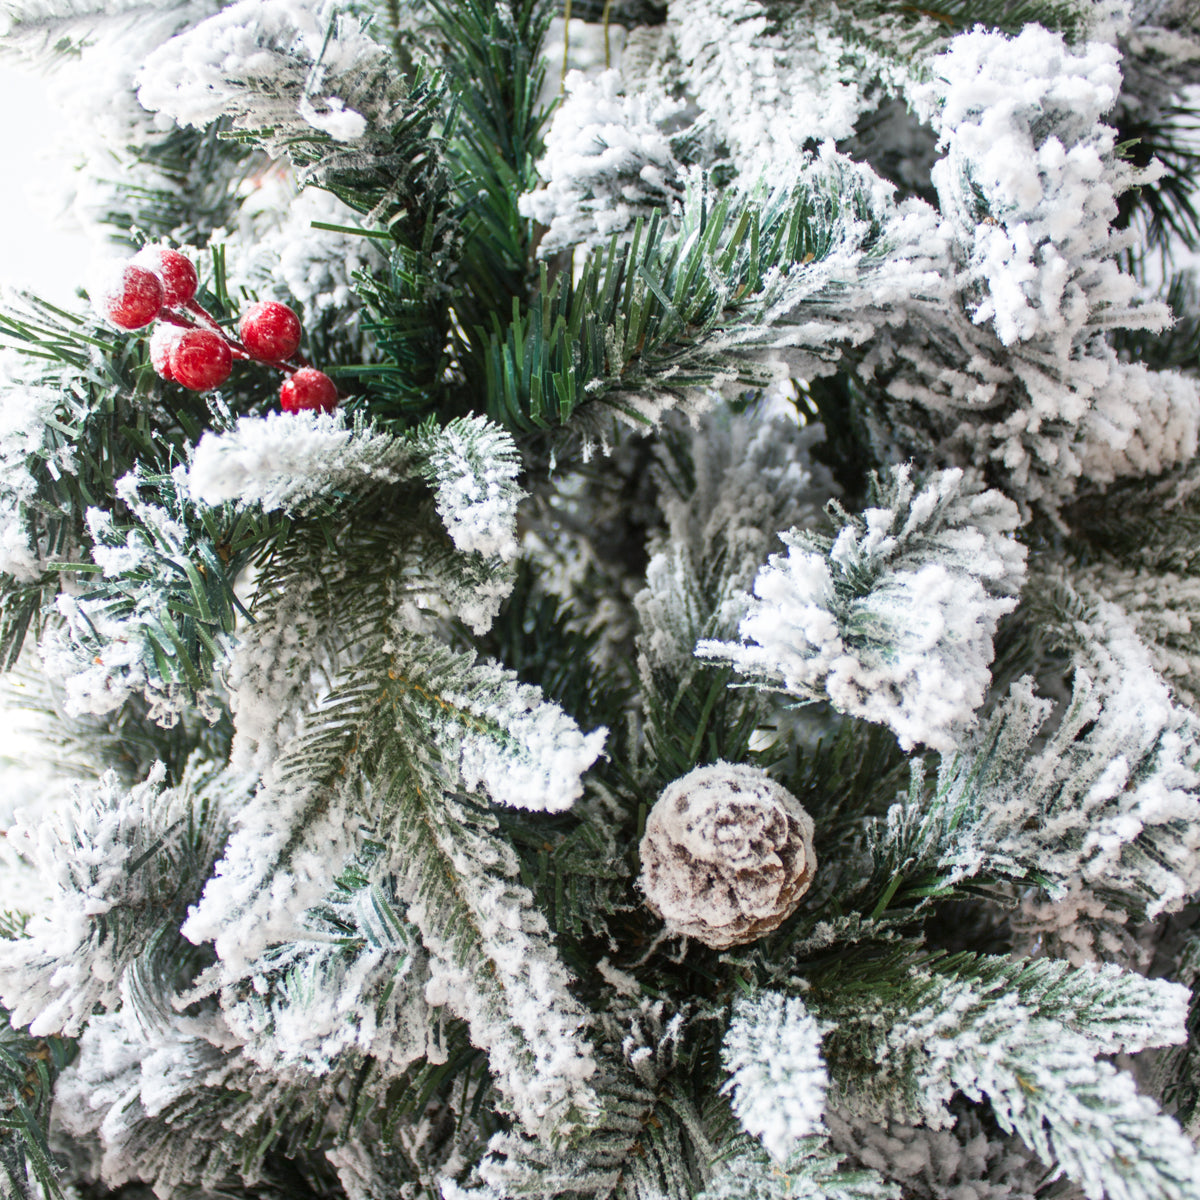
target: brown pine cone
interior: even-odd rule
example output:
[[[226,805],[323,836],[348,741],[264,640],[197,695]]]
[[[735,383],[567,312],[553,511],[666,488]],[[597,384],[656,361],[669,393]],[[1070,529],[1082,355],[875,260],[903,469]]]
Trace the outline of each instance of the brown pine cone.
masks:
[[[813,848],[813,822],[794,796],[759,768],[720,762],[694,770],[668,785],[649,814],[640,848],[642,871],[638,881],[650,908],[665,921],[671,932],[692,937],[718,950],[749,942],[778,927],[794,911],[813,880],[817,864]]]

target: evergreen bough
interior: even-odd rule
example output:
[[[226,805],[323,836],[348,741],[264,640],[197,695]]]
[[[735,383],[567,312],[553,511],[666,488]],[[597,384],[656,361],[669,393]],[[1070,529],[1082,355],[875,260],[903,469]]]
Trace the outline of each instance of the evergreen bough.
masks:
[[[1079,1197],[1200,1199],[1200,605],[1197,330],[1194,86],[1200,83],[1200,20],[1188,0],[805,0],[372,0],[141,4],[10,0],[3,48],[43,65],[76,113],[104,114],[79,145],[78,216],[122,253],[158,240],[193,256],[203,308],[228,330],[254,299],[286,301],[302,315],[305,354],[340,385],[337,413],[278,414],[268,367],[240,364],[220,391],[197,395],[157,376],[143,334],[113,330],[83,290],[71,306],[12,294],[0,312],[0,659],[7,673],[5,720],[25,729],[9,764],[0,910],[0,1194],[16,1197],[213,1197],[675,1200]],[[669,933],[637,887],[645,816],[669,783],[724,763],[768,772],[814,819],[817,874],[795,911],[772,932],[723,953]]]

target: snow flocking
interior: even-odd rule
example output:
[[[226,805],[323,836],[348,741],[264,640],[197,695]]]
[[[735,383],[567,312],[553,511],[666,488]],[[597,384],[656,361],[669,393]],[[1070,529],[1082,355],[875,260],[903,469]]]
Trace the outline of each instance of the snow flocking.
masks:
[[[813,459],[812,450],[825,435],[820,425],[799,426],[783,414],[770,417],[754,408],[743,415],[720,411],[701,416],[687,434],[694,486],[690,492],[680,489],[668,455],[663,451],[656,475],[667,528],[651,540],[645,587],[634,599],[642,628],[639,640],[639,669],[645,677],[653,668],[687,669],[699,638],[732,637],[745,608],[745,590],[770,552],[779,546],[778,531],[785,528],[815,528],[822,520],[823,506],[838,490],[827,470]]]
[[[659,89],[643,87],[629,95],[622,94],[619,72],[610,70],[591,80],[574,70],[564,80],[565,93],[546,138],[546,154],[537,167],[547,185],[520,198],[520,212],[549,227],[539,246],[539,255],[548,256],[574,244],[605,245],[612,236],[630,231],[637,217],[647,216],[682,197],[683,166],[673,152],[669,129],[686,107]]]
[[[1112,164],[1113,131],[1100,120],[1114,105],[1120,88],[1119,57],[1114,47],[1092,42],[1073,52],[1059,36],[1033,25],[1014,39],[980,31],[959,36],[933,66],[931,83],[912,89],[915,108],[939,130],[946,153],[932,172],[943,216],[952,221],[969,256],[969,276],[980,289],[972,316],[976,323],[992,322],[1003,344],[1060,334],[1068,345],[1100,304],[1127,306],[1136,299],[1136,281],[1103,256],[1114,240],[1109,225],[1116,212],[1115,193],[1132,181],[1132,170]],[[979,220],[981,203],[994,215],[991,220]]]
[[[722,1062],[730,1076],[722,1090],[732,1094],[731,1107],[746,1131],[758,1137],[776,1161],[784,1164],[799,1141],[824,1131],[824,1113],[828,1076],[820,1054],[821,1028],[799,997],[788,997],[776,992],[766,991],[737,1000],[722,1046]]]
[[[810,18],[781,22],[758,0],[688,0],[671,4],[670,17],[686,87],[700,109],[697,126],[710,128],[713,140],[727,145],[740,174],[750,180],[762,178],[773,184],[789,183],[807,139],[823,142],[849,137],[859,114],[869,106],[861,70],[845,55],[842,41],[824,22]]]
[[[1101,486],[1125,475],[1161,472],[1193,455],[1200,426],[1200,393],[1194,381],[1175,371],[1150,372],[1143,364],[1121,360],[1104,335],[1115,328],[1162,330],[1172,319],[1165,305],[1149,298],[1116,261],[1129,239],[1111,229],[1119,194],[1153,178],[1126,165],[1115,152],[1116,131],[1102,121],[1121,87],[1115,49],[1096,42],[1068,48],[1061,35],[1031,25],[1015,38],[980,29],[959,36],[931,63],[928,81],[907,88],[912,104],[938,131],[945,155],[932,174],[952,248],[943,270],[955,293],[949,307],[936,312],[919,300],[910,310],[943,331],[932,339],[883,337],[864,365],[864,372],[887,371],[886,389],[901,409],[909,402],[926,411],[916,424],[932,419],[946,450],[964,461],[990,461],[1003,471],[1013,497],[1055,509],[1083,477]],[[938,342],[949,337],[960,344],[949,362]],[[984,331],[957,322],[955,309]]]
[[[899,467],[879,487],[878,504],[857,517],[838,512],[843,525],[835,540],[796,530],[779,535],[788,546],[787,555],[775,555],[759,573],[739,629],[741,643],[701,641],[695,649],[700,657],[728,661],[752,680],[806,700],[826,699],[844,713],[889,725],[905,749],[920,743],[943,750],[952,748],[971,723],[989,685],[992,640],[999,618],[1016,607],[1016,593],[1024,577],[1024,548],[1012,536],[1020,521],[1016,506],[999,493],[970,484],[958,469],[936,473],[918,492],[909,467]]]
[[[272,413],[263,418],[241,417],[233,430],[223,433],[206,432],[199,441],[188,474],[188,488],[195,498],[211,506],[235,499],[243,504],[261,504],[264,510],[295,511],[311,500],[350,483],[393,482],[401,478],[412,454],[402,441],[360,426],[348,429],[343,412],[290,414]]]
[[[0,571],[26,582],[39,578],[43,568],[39,548],[31,540],[28,515],[24,508],[35,496],[38,488],[34,470],[40,465],[56,474],[70,466],[70,460],[54,453],[47,446],[47,421],[52,418],[61,398],[52,388],[24,385],[13,379],[5,379],[0,385]]]
[[[511,434],[481,417],[453,421],[428,439],[424,473],[433,481],[438,510],[458,550],[507,561],[516,556],[515,524],[517,506],[523,494],[516,482],[520,469],[520,458]]]
[[[369,38],[355,18],[345,14],[334,15],[324,0],[242,0],[163,44],[147,57],[138,75],[138,98],[147,110],[166,112],[178,124],[203,128],[224,115],[232,115],[241,128],[303,124],[340,142],[350,142],[362,136],[368,126],[365,116],[349,107],[336,90],[343,75],[357,76],[385,55],[386,50]]]
[[[160,870],[158,855],[169,856],[185,839],[191,800],[177,789],[164,789],[165,769],[159,762],[144,781],[130,789],[123,787],[112,771],[80,794],[72,806],[51,816],[29,812],[6,833],[11,842],[21,847],[55,889],[51,905],[28,923],[25,937],[0,941],[0,996],[18,1025],[31,1023],[34,1034],[78,1034],[97,1008],[117,1007],[122,974],[145,945],[145,928],[137,918],[147,908],[167,909],[180,880]],[[127,869],[130,860],[146,864],[139,872]]]

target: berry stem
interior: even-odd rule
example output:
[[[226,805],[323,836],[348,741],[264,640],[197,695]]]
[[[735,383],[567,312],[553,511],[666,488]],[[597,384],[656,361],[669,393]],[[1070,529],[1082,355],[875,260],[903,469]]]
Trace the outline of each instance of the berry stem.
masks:
[[[197,319],[199,324],[206,326],[220,337],[227,343],[234,358],[248,360],[252,360],[253,356],[247,351],[244,345],[216,321],[199,302],[193,299],[186,303],[186,307]]]
[[[226,332],[198,301],[193,298],[185,303],[185,308],[195,316],[200,324],[205,325],[213,332],[228,340],[228,336]]]

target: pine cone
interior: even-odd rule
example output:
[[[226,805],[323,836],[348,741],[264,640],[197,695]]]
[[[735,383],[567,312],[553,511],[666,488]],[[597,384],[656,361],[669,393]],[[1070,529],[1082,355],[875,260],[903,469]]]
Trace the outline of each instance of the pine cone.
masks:
[[[692,937],[718,950],[749,942],[776,928],[793,912],[812,881],[817,866],[813,846],[813,821],[792,794],[759,768],[722,762],[694,770],[669,784],[649,814],[640,848],[642,871],[639,882],[650,908],[665,921],[670,931]]]

